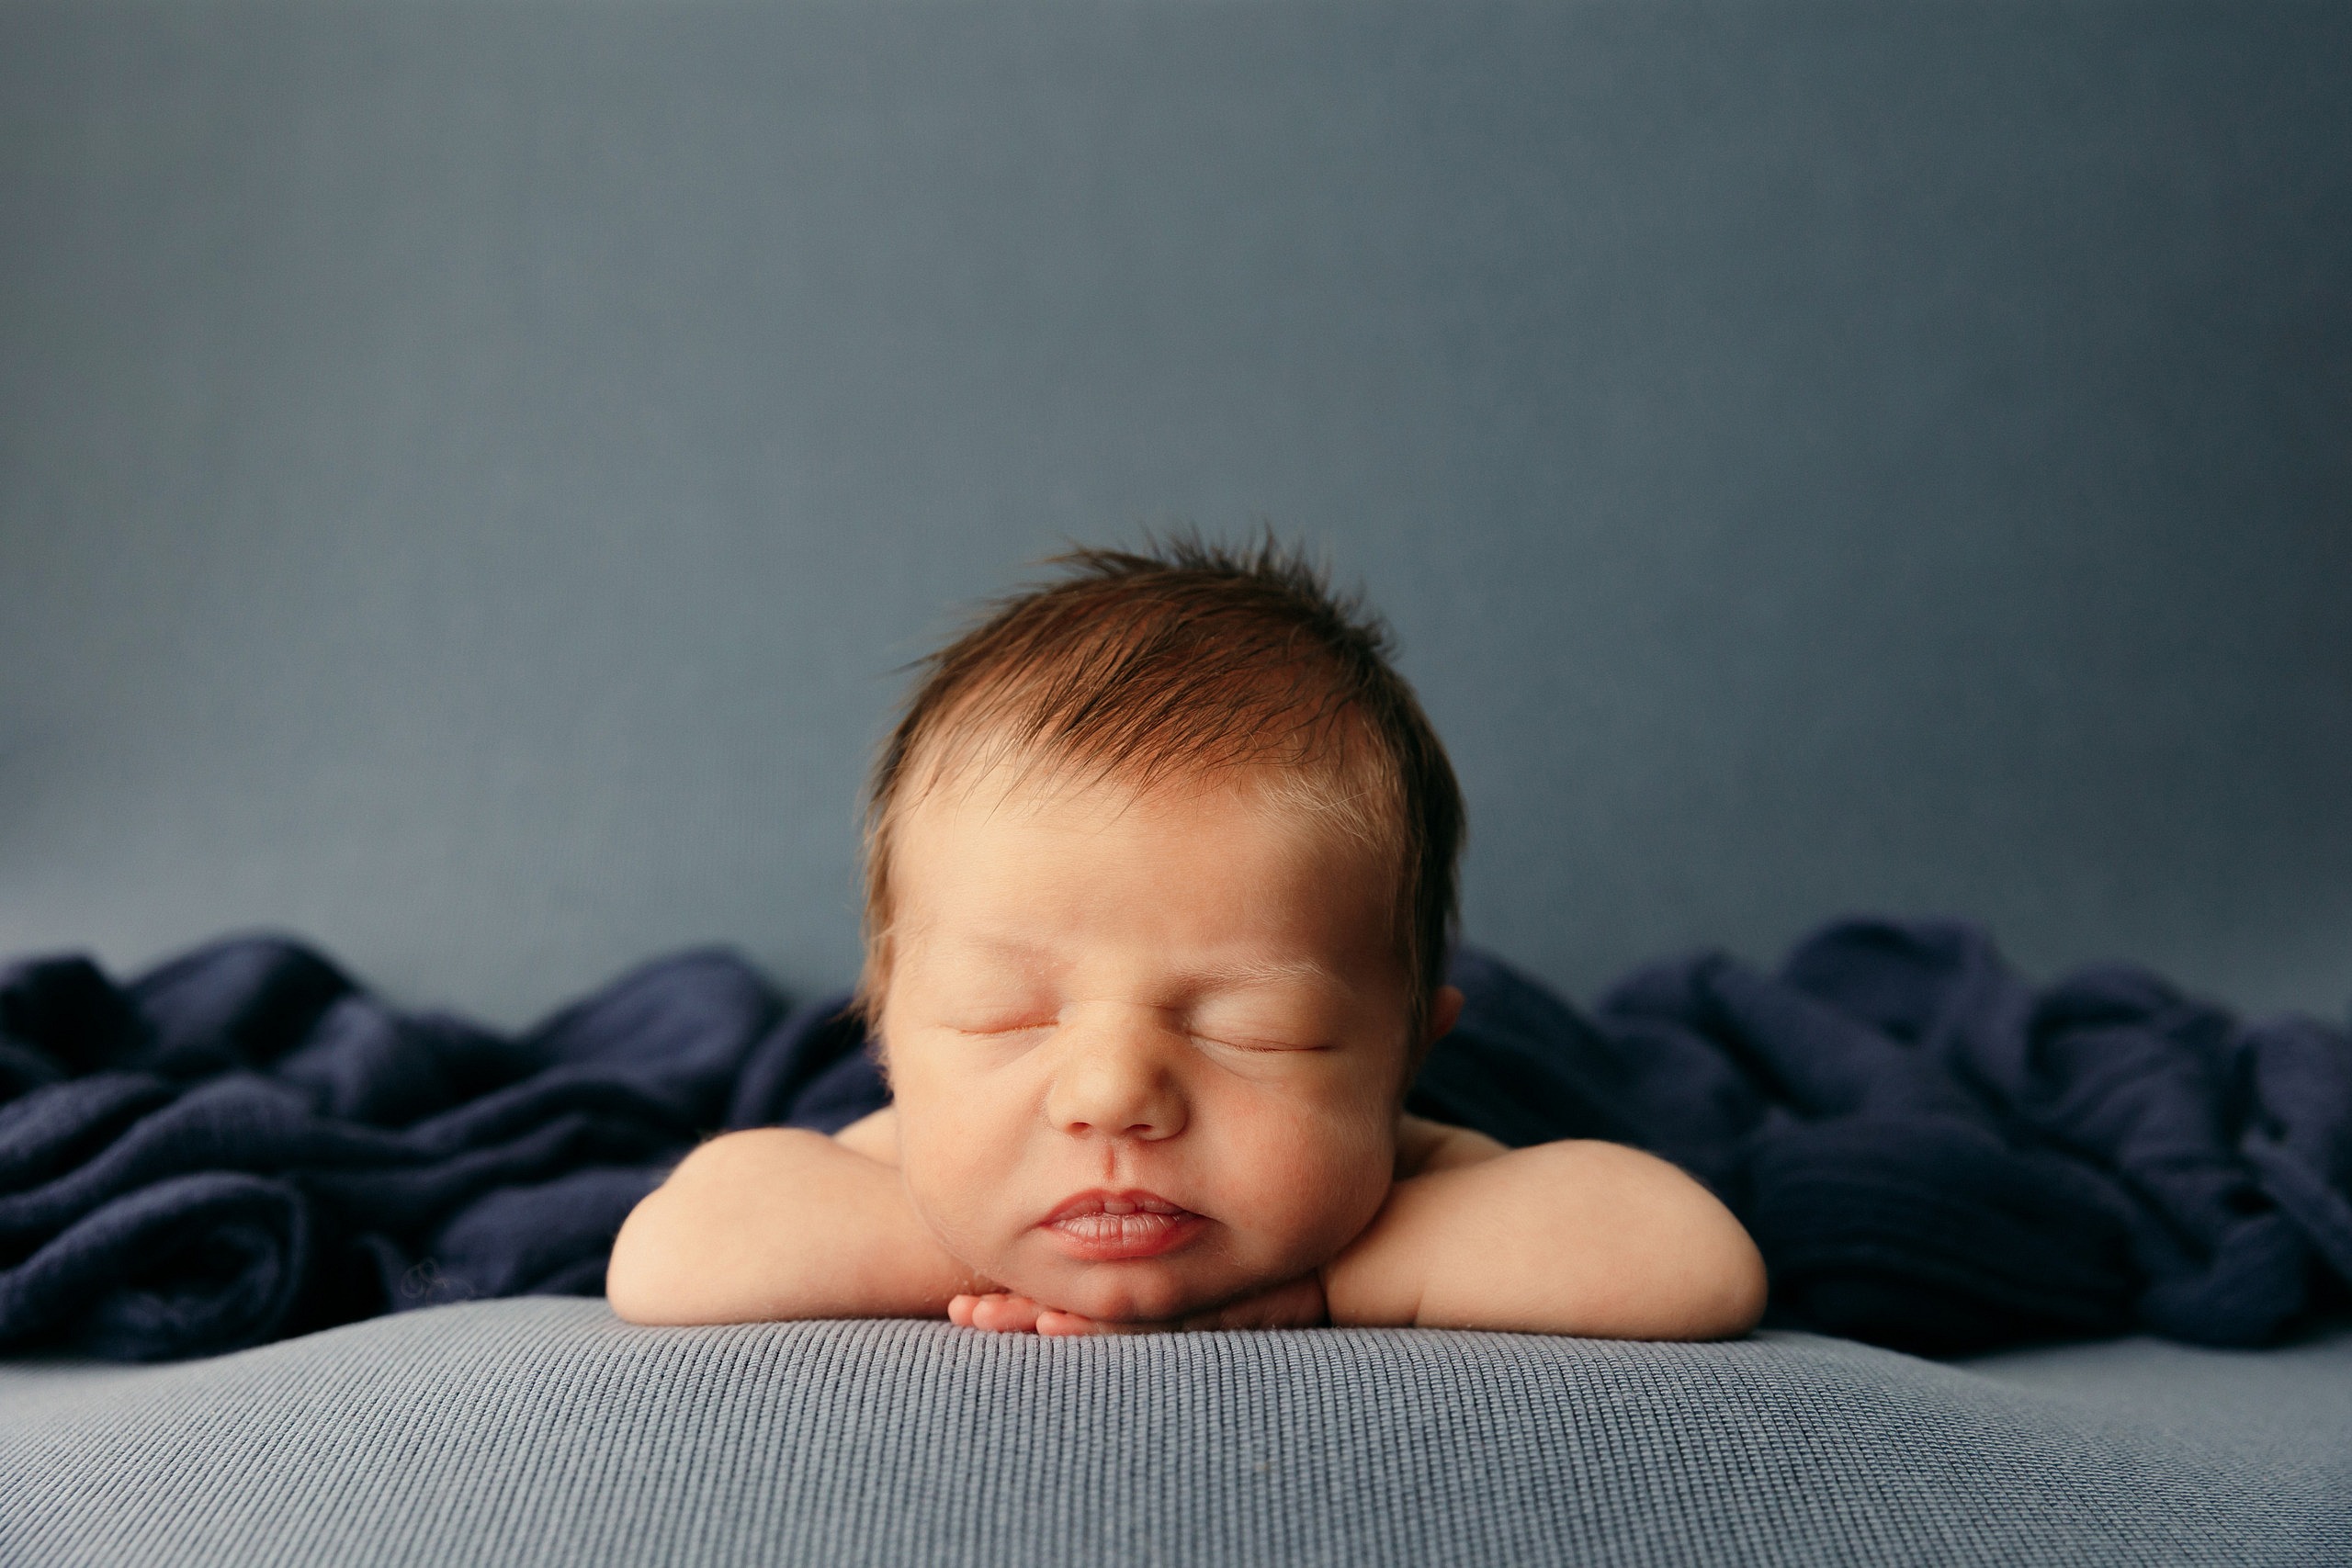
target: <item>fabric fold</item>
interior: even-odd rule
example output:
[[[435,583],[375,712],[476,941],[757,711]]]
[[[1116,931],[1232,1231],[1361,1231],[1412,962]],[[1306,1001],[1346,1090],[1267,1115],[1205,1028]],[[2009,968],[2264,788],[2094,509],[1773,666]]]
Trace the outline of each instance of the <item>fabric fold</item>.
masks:
[[[300,1192],[288,1183],[240,1174],[203,1173],[173,1177],[120,1195],[79,1216],[15,1267],[0,1271],[0,1348],[45,1339],[89,1355],[122,1360],[152,1360],[233,1349],[271,1339],[288,1318],[306,1283],[311,1235],[309,1206]]]

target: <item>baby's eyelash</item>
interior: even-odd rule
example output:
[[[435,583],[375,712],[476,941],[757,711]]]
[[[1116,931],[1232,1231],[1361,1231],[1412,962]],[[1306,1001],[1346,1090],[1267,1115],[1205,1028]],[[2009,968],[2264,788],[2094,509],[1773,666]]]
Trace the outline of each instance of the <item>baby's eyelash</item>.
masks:
[[[1295,1043],[1258,1040],[1238,1040],[1195,1032],[1193,1038],[1232,1049],[1269,1054],[1293,1054],[1323,1051],[1331,1048],[1327,1045]]]

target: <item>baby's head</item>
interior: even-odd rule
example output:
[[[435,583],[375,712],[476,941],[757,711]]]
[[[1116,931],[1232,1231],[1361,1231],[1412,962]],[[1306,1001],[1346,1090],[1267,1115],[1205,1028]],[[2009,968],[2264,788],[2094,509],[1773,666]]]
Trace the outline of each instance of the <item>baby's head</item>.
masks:
[[[1242,554],[1186,542],[1141,555],[1090,550],[1062,558],[1059,580],[1011,600],[932,659],[876,769],[868,807],[866,962],[860,991],[894,1087],[902,1169],[911,1201],[950,1251],[1004,1289],[1099,1319],[1169,1319],[1296,1276],[1329,1259],[1370,1221],[1391,1185],[1402,1094],[1427,1045],[1450,1024],[1460,998],[1442,986],[1464,811],[1449,762],[1408,688],[1385,661],[1382,630],[1272,542]]]

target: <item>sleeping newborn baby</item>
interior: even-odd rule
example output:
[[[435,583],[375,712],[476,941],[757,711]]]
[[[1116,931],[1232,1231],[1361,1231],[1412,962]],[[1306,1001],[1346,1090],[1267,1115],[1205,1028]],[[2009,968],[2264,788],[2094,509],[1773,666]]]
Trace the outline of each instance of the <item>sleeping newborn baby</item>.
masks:
[[[1064,558],[1058,581],[1013,599],[933,657],[875,773],[868,814],[866,959],[859,995],[894,1102],[831,1137],[784,1128],[736,1133],[707,1142],[631,1213],[612,1253],[607,1292],[618,1314],[644,1324],[941,1314],[978,1329],[1053,1335],[1324,1324],[1442,1325],[1628,1337],[1712,1337],[1745,1332],[1762,1310],[1764,1270],[1747,1235],[1714,1197],[1671,1165],[1623,1146],[1577,1140],[1520,1149],[1402,1113],[1406,1089],[1463,1000],[1443,980],[1464,813],[1447,758],[1370,621],[1273,546],[1238,554],[1186,542],[1144,555],[1090,550]]]

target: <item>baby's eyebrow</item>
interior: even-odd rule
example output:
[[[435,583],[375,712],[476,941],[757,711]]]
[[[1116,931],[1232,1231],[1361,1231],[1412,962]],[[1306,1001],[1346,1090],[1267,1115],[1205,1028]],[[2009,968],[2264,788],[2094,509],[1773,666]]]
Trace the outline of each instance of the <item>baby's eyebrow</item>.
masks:
[[[962,932],[950,937],[943,945],[990,957],[1010,959],[1029,966],[1046,964],[1057,956],[1047,945],[1023,938],[985,933]]]
[[[1342,994],[1351,994],[1352,988],[1330,967],[1311,959],[1255,961],[1218,965],[1192,973],[1191,978],[1203,989],[1223,989],[1264,985],[1308,983]]]

